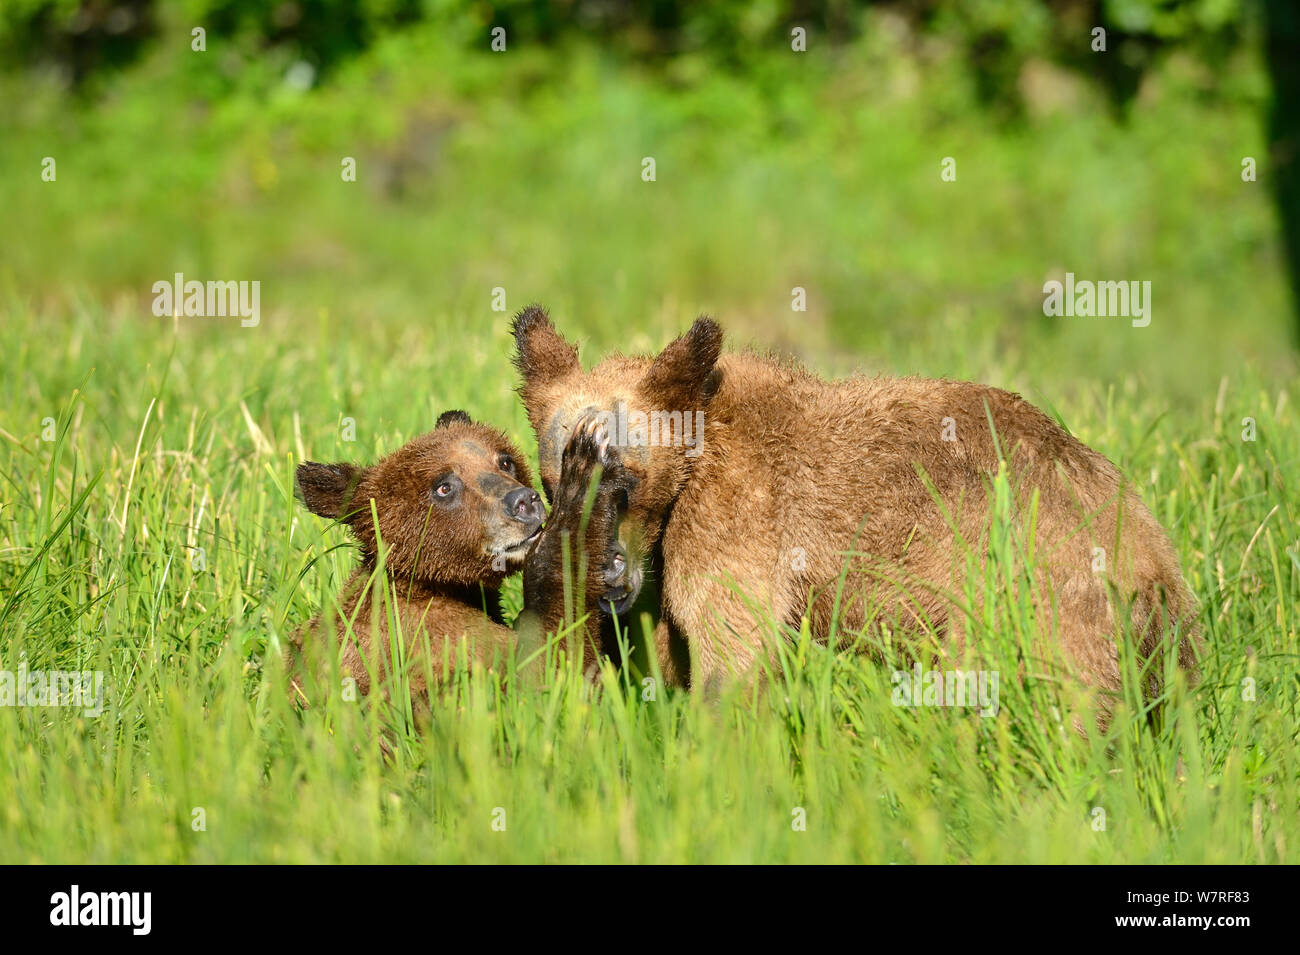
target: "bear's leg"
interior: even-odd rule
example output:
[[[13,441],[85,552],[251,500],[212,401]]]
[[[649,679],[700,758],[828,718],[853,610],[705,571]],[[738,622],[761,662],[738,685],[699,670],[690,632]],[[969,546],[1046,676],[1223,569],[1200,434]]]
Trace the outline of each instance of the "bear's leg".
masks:
[[[673,687],[689,687],[690,667],[689,647],[686,640],[673,628],[668,620],[661,618],[657,624],[653,635],[654,650],[661,675],[665,685]]]
[[[781,639],[779,628],[790,614],[793,604],[784,597],[777,599],[764,587],[757,593],[748,593],[743,585],[724,583],[720,580],[696,576],[681,583],[666,595],[666,602],[687,638],[690,651],[690,685],[709,694],[716,693],[724,682],[733,679],[751,680],[757,676],[754,670],[764,656],[769,665],[774,661],[774,640]]]
[[[560,632],[568,614],[586,620],[577,636],[584,672],[593,672],[603,652],[600,630],[603,611],[599,602],[605,596],[606,576],[617,524],[618,504],[628,477],[599,417],[592,415],[577,422],[563,452],[561,476],[554,493],[551,513],[538,540],[524,562],[523,583],[525,609],[539,620],[545,633]],[[585,508],[597,466],[602,471],[589,512]],[[582,597],[582,607],[565,608],[565,593]]]

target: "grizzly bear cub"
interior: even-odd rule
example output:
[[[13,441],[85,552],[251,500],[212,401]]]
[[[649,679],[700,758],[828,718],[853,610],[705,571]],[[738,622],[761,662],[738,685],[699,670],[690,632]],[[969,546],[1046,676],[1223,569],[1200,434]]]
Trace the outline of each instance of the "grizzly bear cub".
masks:
[[[337,603],[341,616],[326,624],[320,614],[292,636],[288,659],[296,699],[307,703],[300,667],[303,656],[342,645],[341,669],[363,695],[392,674],[394,640],[389,632],[389,614],[398,622],[404,646],[402,665],[414,698],[427,693],[427,675],[443,681],[462,653],[472,665],[503,661],[517,634],[502,621],[498,591],[506,576],[522,568],[525,572],[525,619],[544,632],[566,632],[565,573],[571,581],[568,620],[574,620],[573,594],[585,592],[586,623],[580,633],[582,665],[591,665],[598,652],[599,614],[595,604],[603,589],[604,563],[586,567],[586,553],[611,551],[619,468],[594,432],[577,433],[564,454],[555,506],[549,520],[522,455],[501,431],[472,421],[464,411],[449,411],[440,416],[434,431],[415,439],[372,466],[303,462],[296,474],[297,497],[312,513],[346,524],[360,546],[361,563],[344,586]],[[584,508],[587,491],[604,459],[605,476],[588,515]],[[387,596],[374,581],[381,543],[386,550]]]
[[[522,398],[538,439],[540,476],[547,492],[561,471],[565,434],[594,417],[615,433],[614,450],[626,473],[616,546],[624,564],[608,585],[605,606],[617,613],[635,598],[646,570],[659,576],[660,615],[654,642],[665,677],[709,689],[726,675],[751,673],[761,654],[771,653],[769,620],[797,630],[806,615],[814,637],[840,645],[865,635],[868,644],[895,634],[931,637],[950,649],[968,646],[974,607],[965,599],[967,572],[987,561],[993,479],[1005,465],[1024,546],[1036,556],[1030,599],[1048,649],[1085,682],[1112,693],[1122,684],[1116,636],[1125,630],[1146,662],[1175,641],[1178,664],[1193,670],[1198,643],[1194,603],[1167,535],[1115,467],[1017,394],[961,381],[876,377],[827,382],[790,363],[754,354],[721,354],[722,330],[704,317],[655,357],[610,356],[585,373],[576,349],[557,333],[545,312],[534,305],[513,320]],[[1162,668],[1153,662],[1143,682],[1145,690],[1159,689]]]

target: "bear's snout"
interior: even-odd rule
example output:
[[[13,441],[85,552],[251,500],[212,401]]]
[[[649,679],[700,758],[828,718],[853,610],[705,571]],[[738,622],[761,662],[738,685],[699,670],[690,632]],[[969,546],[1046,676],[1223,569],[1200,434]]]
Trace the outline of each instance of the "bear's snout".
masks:
[[[639,596],[642,582],[642,574],[639,562],[631,560],[626,549],[616,540],[609,548],[603,570],[604,594],[600,601],[600,605],[606,612],[616,615],[626,612]]]
[[[545,519],[545,511],[540,496],[530,487],[520,487],[506,494],[503,500],[507,516],[516,521],[526,524],[539,524]]]

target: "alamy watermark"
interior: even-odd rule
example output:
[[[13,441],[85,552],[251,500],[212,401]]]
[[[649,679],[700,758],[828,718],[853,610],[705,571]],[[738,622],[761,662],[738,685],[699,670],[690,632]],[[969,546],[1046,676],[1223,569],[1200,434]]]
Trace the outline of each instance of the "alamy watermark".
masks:
[[[72,884],[69,891],[53,893],[50,898],[51,910],[49,918],[50,924],[57,927],[96,926],[128,926],[136,936],[148,935],[151,931],[152,892],[146,891],[83,891],[78,884]]]
[[[981,717],[996,717],[999,707],[999,671],[924,670],[918,662],[911,671],[903,670],[893,672],[891,682],[895,685],[890,699],[894,706],[921,707],[978,707]]]
[[[0,668],[0,706],[39,707],[69,707],[83,709],[85,716],[96,717],[103,713],[103,671],[61,671],[29,670],[23,661],[15,672]]]
[[[654,447],[684,447],[686,457],[696,457],[701,453],[705,423],[704,411],[629,410],[625,402],[618,401],[613,410],[601,410],[595,415],[614,446],[621,448]]]
[[[1151,281],[1106,281],[1076,280],[1073,272],[1066,272],[1065,283],[1051,279],[1043,285],[1044,300],[1043,313],[1048,316],[1113,317],[1130,317],[1132,327],[1146,327],[1151,321]]]
[[[186,281],[182,273],[177,272],[171,282],[161,280],[153,284],[154,299],[152,309],[154,315],[160,317],[183,315],[189,317],[240,317],[242,327],[256,327],[260,322],[260,281]]]

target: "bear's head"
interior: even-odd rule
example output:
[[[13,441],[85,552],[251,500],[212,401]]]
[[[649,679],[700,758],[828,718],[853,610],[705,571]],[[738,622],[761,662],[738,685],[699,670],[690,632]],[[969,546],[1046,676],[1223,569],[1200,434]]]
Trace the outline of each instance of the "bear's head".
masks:
[[[522,455],[501,431],[474,422],[464,411],[448,411],[439,417],[435,430],[415,439],[371,466],[306,462],[296,469],[297,498],[313,513],[348,524],[369,563],[377,556],[376,522],[386,549],[389,576],[430,586],[482,583],[496,587],[508,573],[519,568],[545,520],[545,510]]]
[[[515,317],[512,329],[517,348],[515,363],[522,377],[520,393],[538,441],[539,469],[543,487],[551,500],[560,474],[563,451],[576,422],[594,414],[600,417],[632,483],[622,504],[618,540],[624,564],[615,575],[606,574],[613,592],[624,591],[626,596],[613,602],[619,613],[634,601],[642,581],[643,561],[657,542],[669,509],[685,484],[702,450],[708,406],[721,378],[715,366],[721,351],[722,329],[705,316],[656,356],[632,357],[612,355],[584,373],[576,348],[558,334],[542,307],[530,306]]]

